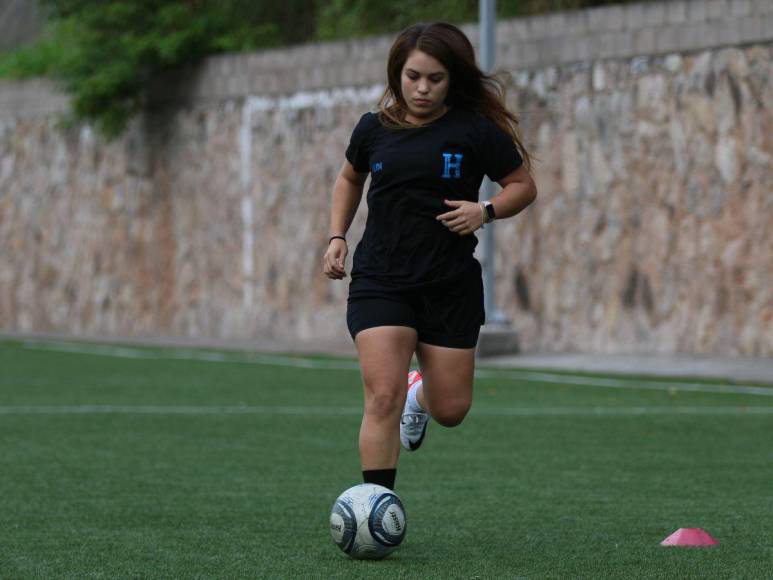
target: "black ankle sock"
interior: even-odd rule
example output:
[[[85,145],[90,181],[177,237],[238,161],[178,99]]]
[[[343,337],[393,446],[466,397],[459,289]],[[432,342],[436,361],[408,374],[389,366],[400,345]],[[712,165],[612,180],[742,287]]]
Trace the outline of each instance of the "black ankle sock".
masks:
[[[364,483],[368,483],[380,485],[392,490],[393,490],[396,477],[396,468],[391,469],[384,469],[366,470],[362,471]]]

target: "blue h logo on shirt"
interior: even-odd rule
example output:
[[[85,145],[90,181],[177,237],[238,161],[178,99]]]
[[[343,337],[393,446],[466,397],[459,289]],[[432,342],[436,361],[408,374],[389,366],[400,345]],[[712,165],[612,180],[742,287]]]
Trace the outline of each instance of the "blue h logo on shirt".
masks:
[[[372,172],[375,173],[381,171],[383,168],[382,162],[377,162],[372,165]]]
[[[449,153],[443,153],[444,163],[444,171],[442,177],[447,179],[452,177],[457,179],[461,178],[461,162],[464,155],[457,153],[453,154]],[[452,163],[452,156],[454,160]],[[453,170],[453,176],[451,173]]]

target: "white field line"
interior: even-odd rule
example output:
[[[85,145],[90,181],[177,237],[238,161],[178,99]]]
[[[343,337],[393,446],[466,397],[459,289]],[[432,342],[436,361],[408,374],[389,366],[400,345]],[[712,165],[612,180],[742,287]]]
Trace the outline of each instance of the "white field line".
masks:
[[[615,379],[599,377],[538,373],[527,371],[521,372],[480,370],[476,370],[475,374],[478,378],[515,380],[579,386],[586,386],[621,389],[635,389],[677,391],[686,391],[710,393],[743,394],[766,396],[773,396],[773,388],[747,385],[729,385],[691,382],[667,382],[649,381],[634,379]]]
[[[255,354],[248,354],[241,357],[236,353],[230,354],[202,350],[174,349],[155,352],[136,348],[99,345],[82,345],[60,342],[47,342],[25,341],[24,347],[30,349],[137,359],[168,360],[189,360],[243,364],[253,364],[297,368],[360,371],[357,361],[339,360],[323,360],[275,355]],[[475,373],[476,378],[482,379],[523,381],[563,385],[624,389],[636,389],[670,391],[684,391],[710,393],[773,396],[773,388],[749,385],[731,385],[674,381],[670,382],[641,380],[630,378],[607,378],[578,375],[541,373],[530,371],[477,369]]]
[[[190,360],[210,362],[221,362],[239,364],[253,364],[284,367],[339,370],[360,370],[357,361],[313,359],[275,355],[255,354],[246,354],[242,356],[237,353],[224,353],[194,349],[172,349],[155,352],[136,348],[98,345],[79,345],[68,343],[44,343],[25,341],[22,345],[28,349],[81,354],[145,360]]]
[[[359,416],[362,412],[362,408],[350,407],[295,406],[158,406],[136,405],[72,405],[54,406],[50,405],[32,406],[0,406],[0,415],[87,415],[110,414],[141,415],[275,415],[318,416]],[[507,408],[487,407],[473,408],[470,414],[494,417],[592,416],[625,417],[671,415],[712,415],[716,416],[773,415],[773,407],[681,406],[671,407],[655,406],[651,407],[641,406],[637,407],[601,407]]]

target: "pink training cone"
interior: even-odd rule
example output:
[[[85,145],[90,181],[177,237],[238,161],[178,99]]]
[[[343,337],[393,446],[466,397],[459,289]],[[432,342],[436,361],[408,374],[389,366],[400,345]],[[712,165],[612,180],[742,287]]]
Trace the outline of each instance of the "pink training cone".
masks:
[[[686,546],[701,547],[714,546],[720,543],[701,528],[680,528],[661,542],[661,546]]]

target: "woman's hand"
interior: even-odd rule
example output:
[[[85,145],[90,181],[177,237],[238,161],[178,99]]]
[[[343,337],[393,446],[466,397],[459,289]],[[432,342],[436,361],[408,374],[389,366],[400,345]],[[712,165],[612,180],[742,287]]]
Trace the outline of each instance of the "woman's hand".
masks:
[[[474,202],[457,200],[444,200],[445,204],[456,209],[440,215],[436,219],[446,226],[449,230],[460,235],[467,235],[472,233],[483,225],[483,215],[480,204]]]
[[[346,277],[346,273],[344,269],[345,260],[348,252],[347,242],[339,238],[331,239],[323,258],[323,271],[327,277],[334,280],[338,280]]]

